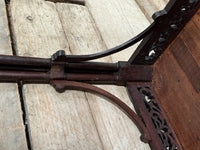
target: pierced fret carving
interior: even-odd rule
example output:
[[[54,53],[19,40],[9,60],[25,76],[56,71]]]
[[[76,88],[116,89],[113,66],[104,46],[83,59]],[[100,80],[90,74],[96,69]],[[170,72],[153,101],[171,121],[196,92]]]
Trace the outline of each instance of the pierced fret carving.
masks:
[[[146,62],[147,61],[155,59],[162,54],[168,44],[168,42],[167,42],[170,37],[170,36],[174,34],[174,32],[178,32],[178,29],[183,27],[184,23],[184,22],[187,18],[188,14],[191,12],[198,6],[199,2],[198,0],[188,0],[188,2],[183,3],[183,6],[182,4],[173,15],[174,15],[172,19],[173,20],[169,20],[168,25],[167,27],[163,29],[163,30],[160,34],[157,40],[154,42],[153,43],[150,49],[148,56],[145,57]]]
[[[176,141],[171,130],[172,129],[170,129],[161,109],[158,104],[156,99],[152,93],[151,88],[147,86],[145,87],[139,87],[137,88],[139,92],[144,96],[143,101],[151,119],[154,126],[156,130],[157,134],[159,137],[163,145],[166,149],[167,150],[179,150],[178,145],[177,147]]]
[[[152,34],[147,37],[143,41],[137,49],[138,53],[137,55],[133,54],[129,61],[132,64],[148,64],[150,65],[154,63],[164,51],[172,41],[178,34],[191,17],[197,10],[199,7],[200,0],[184,0],[182,1],[176,1],[174,5],[173,6],[169,3],[164,10],[157,12],[153,15],[153,19],[154,19],[156,24],[155,27],[156,28],[152,33]]]

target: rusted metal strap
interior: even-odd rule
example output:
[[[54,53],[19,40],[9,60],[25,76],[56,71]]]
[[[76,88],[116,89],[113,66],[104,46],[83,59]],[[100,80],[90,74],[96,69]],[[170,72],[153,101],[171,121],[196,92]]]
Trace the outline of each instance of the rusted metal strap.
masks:
[[[129,116],[136,125],[142,134],[141,136],[141,140],[146,143],[150,142],[151,140],[151,136],[150,138],[149,132],[146,127],[142,121],[135,113],[131,108],[118,98],[110,93],[102,89],[95,86],[89,85],[91,84],[77,82],[71,81],[53,80],[52,82],[51,80],[51,85],[59,92],[63,92],[68,89],[74,90],[78,90],[90,92],[97,94],[98,94],[107,98],[113,103],[119,107],[121,109]]]

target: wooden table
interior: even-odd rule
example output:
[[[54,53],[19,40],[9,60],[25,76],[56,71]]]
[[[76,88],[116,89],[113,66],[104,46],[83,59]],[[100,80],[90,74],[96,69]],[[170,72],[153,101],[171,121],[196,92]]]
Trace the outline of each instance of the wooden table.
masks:
[[[44,150],[58,149],[83,150],[92,150],[97,149],[112,150],[150,150],[149,146],[140,141],[140,134],[137,128],[128,117],[114,106],[110,104],[102,98],[88,93],[73,91],[67,91],[62,94],[58,94],[50,85],[27,85],[23,86],[15,84],[1,84],[0,83],[0,90],[1,99],[0,104],[0,149],[5,150],[21,150],[25,149]],[[131,38],[139,33],[152,22],[151,15],[156,11],[163,8],[168,0],[85,0],[85,5],[74,4],[70,3],[57,3],[41,0],[11,0],[11,2],[6,8],[4,0],[0,0],[0,53],[3,54],[26,56],[49,57],[56,51],[63,48],[67,54],[87,54],[101,51],[119,44]],[[129,99],[125,88],[114,86],[99,86],[114,94],[134,109]],[[101,61],[110,62],[115,62],[119,60],[126,60],[133,52],[137,45],[128,49],[128,51],[101,59]]]

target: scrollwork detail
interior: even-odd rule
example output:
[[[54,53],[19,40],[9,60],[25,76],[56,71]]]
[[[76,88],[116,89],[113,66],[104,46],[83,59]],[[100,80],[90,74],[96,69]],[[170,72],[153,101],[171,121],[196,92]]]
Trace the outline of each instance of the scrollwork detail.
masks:
[[[171,131],[166,120],[163,116],[163,113],[154,95],[152,95],[151,89],[148,87],[139,87],[138,90],[144,97],[143,101],[152,121],[153,124],[156,130],[157,134],[166,150],[178,150],[178,145],[177,147],[176,142],[172,132]]]
[[[184,23],[185,20],[192,11],[198,6],[199,2],[199,0],[188,0],[182,4],[175,12],[173,15],[172,19],[171,19],[167,22],[167,26],[162,30],[157,40],[154,41],[152,45],[150,49],[149,48],[149,52],[146,57],[145,55],[145,60],[146,62],[151,61],[158,58],[163,52],[166,48],[166,44],[167,46],[169,44],[169,40],[172,34],[173,36],[174,34],[174,33],[179,31],[179,29],[183,27]]]

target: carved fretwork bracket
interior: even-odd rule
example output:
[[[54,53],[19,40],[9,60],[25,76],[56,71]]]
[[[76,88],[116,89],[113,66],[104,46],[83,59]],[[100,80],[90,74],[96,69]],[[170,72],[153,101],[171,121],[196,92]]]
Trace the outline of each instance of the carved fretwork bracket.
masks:
[[[138,114],[141,118],[145,124],[147,128],[152,139],[152,140],[149,144],[153,150],[182,150],[182,148],[179,142],[167,117],[158,98],[155,93],[151,84],[152,83],[141,83],[131,82],[127,84],[127,88],[131,99],[133,103]]]
[[[153,30],[152,31],[149,35],[145,37],[139,46],[128,61],[132,64],[153,65],[155,62],[164,51],[175,38],[199,8],[200,4],[199,0],[177,0],[175,1],[171,0],[165,8],[165,9],[155,13],[153,17],[155,25]]]

